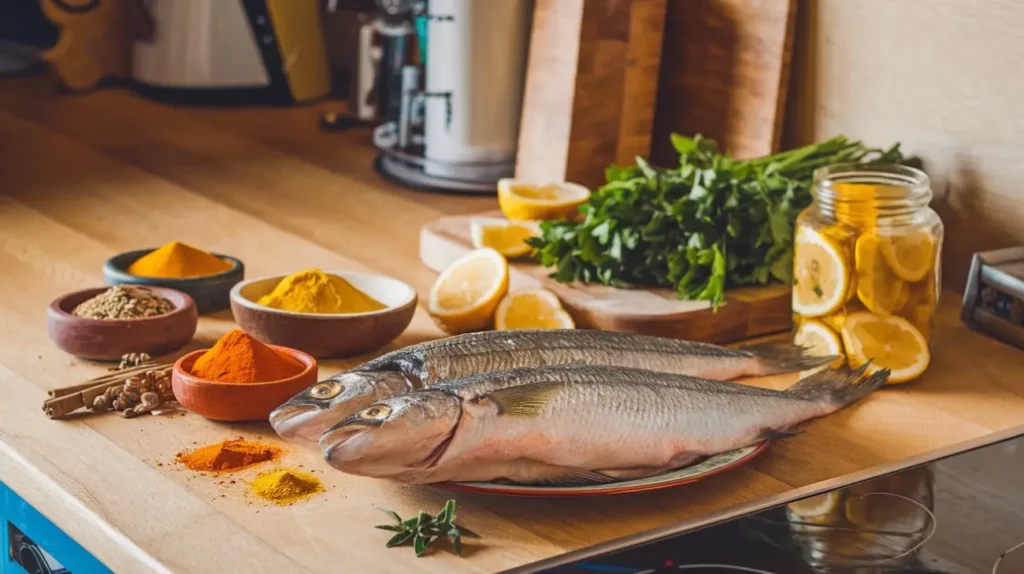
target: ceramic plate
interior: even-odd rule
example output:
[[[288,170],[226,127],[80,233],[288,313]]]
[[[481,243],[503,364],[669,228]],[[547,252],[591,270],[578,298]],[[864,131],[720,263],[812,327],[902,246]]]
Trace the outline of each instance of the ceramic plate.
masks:
[[[599,496],[640,492],[668,488],[697,481],[746,463],[765,450],[769,443],[765,441],[755,445],[719,454],[708,458],[694,465],[648,478],[596,485],[569,487],[516,485],[485,482],[469,482],[447,483],[442,486],[447,489],[497,495],[541,497]]]

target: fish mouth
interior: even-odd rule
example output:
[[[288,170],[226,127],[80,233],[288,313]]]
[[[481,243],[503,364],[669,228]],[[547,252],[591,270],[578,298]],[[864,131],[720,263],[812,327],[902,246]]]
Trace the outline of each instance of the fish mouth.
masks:
[[[354,440],[356,440],[361,436],[372,429],[376,425],[360,424],[351,424],[343,427],[339,424],[326,432],[320,437],[319,445],[323,452],[324,459],[329,463],[333,465],[335,455],[339,449]]]
[[[320,407],[310,404],[286,404],[276,409],[270,414],[268,419],[275,432],[281,437],[289,440],[303,436],[303,431],[308,426],[316,426],[308,424],[324,411]],[[310,429],[310,432],[315,432],[315,429]],[[313,437],[314,443],[317,437]]]

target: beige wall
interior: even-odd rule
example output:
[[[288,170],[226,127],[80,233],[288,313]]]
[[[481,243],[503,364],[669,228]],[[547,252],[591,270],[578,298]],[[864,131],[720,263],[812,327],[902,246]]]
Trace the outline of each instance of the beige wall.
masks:
[[[906,150],[921,156],[933,181],[937,198],[934,204],[946,223],[945,272],[946,287],[962,290],[971,252],[1024,242],[1024,0],[801,0],[785,138],[787,146],[842,133],[876,146],[902,141]]]

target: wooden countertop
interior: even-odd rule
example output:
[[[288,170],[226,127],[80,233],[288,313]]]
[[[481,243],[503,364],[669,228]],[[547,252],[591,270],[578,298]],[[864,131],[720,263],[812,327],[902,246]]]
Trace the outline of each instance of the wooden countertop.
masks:
[[[102,284],[101,265],[113,253],[179,239],[244,259],[249,277],[313,267],[379,271],[410,281],[424,297],[435,276],[416,260],[419,226],[442,215],[493,209],[495,200],[410,192],[388,185],[369,167],[373,156],[366,131],[326,134],[316,131],[316,109],[212,110],[165,107],[116,89],[82,96],[57,96],[45,79],[0,80],[0,479],[115,571],[250,572],[489,572],[511,568],[587,546],[699,516],[1014,427],[1024,422],[1024,354],[959,326],[957,295],[946,293],[932,367],[916,385],[884,390],[862,404],[811,424],[803,434],[777,443],[752,463],[702,482],[666,491],[606,498],[541,500],[480,496],[344,475],[325,466],[316,452],[290,451],[283,463],[321,470],[329,491],[304,503],[281,508],[246,499],[242,482],[254,473],[240,472],[234,485],[179,469],[172,461],[179,450],[239,435],[275,440],[269,425],[223,425],[193,415],[125,420],[112,415],[51,422],[39,411],[46,389],[78,382],[106,368],[71,358],[54,347],[46,337],[44,308],[53,297],[68,291]],[[437,511],[449,496],[458,499],[460,521],[480,535],[463,559],[444,551],[416,560],[409,548],[385,550],[387,533],[371,528],[385,519],[375,505],[410,514],[420,509]],[[193,348],[207,345],[232,326],[229,313],[202,319]],[[422,308],[397,346],[442,336]],[[324,361],[320,374],[331,375],[351,363]]]

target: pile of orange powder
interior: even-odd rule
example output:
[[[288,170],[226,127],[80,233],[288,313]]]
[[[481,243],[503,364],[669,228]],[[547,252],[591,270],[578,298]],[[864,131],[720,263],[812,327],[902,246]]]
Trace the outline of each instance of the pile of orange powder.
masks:
[[[235,329],[227,333],[210,349],[196,360],[191,370],[191,374],[203,379],[227,383],[248,384],[276,381],[292,377],[302,372],[305,366],[294,358],[266,345],[239,329]]]

